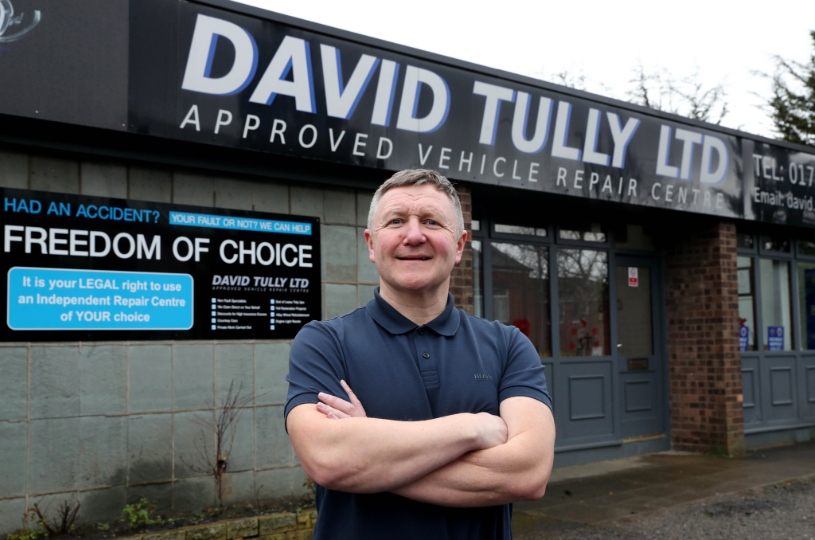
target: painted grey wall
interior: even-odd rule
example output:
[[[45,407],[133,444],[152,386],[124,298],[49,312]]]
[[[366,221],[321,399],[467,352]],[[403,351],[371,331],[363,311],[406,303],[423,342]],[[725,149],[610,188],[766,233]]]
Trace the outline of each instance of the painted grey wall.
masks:
[[[283,421],[289,341],[170,342],[0,343],[0,535],[18,529],[25,509],[38,502],[53,511],[64,501],[81,502],[80,518],[88,522],[118,518],[124,506],[145,497],[178,511],[199,509],[216,503],[215,482],[198,469],[206,430],[201,426],[223,402],[231,384],[242,387],[242,395],[254,395],[240,416],[227,474],[227,504],[304,493],[304,475],[285,432]],[[204,175],[181,170],[135,167],[113,162],[89,162],[0,150],[0,186],[4,187],[311,216],[321,218],[323,318],[335,317],[368,302],[379,279],[373,264],[368,260],[363,235],[371,193]]]

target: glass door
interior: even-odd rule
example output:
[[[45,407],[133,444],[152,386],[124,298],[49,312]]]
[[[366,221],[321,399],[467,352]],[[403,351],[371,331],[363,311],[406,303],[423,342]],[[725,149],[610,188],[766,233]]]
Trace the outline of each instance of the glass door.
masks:
[[[616,352],[620,386],[621,434],[624,439],[659,435],[665,432],[665,413],[663,379],[665,361],[657,324],[660,302],[660,293],[657,260],[653,258],[620,256],[616,258]]]

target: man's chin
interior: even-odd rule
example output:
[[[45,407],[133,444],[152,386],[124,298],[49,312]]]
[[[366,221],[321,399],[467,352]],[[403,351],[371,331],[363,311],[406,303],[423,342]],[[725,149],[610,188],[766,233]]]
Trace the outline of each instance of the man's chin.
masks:
[[[388,288],[392,289],[394,292],[413,295],[422,294],[432,295],[438,293],[440,289],[444,289],[445,294],[447,290],[447,283],[445,282],[440,283],[429,281],[426,279],[404,279],[396,281],[390,284]]]

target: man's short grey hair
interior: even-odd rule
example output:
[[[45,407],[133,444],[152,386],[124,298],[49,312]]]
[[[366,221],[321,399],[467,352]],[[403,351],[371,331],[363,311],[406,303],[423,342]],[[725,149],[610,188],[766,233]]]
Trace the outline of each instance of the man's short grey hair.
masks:
[[[464,230],[464,220],[459,197],[452,183],[445,177],[436,171],[427,169],[408,169],[397,172],[377,189],[372,199],[368,215],[367,228],[373,232],[374,219],[382,196],[389,190],[397,187],[412,186],[418,186],[426,184],[432,185],[447,195],[451,202],[456,218],[456,237],[458,238]]]

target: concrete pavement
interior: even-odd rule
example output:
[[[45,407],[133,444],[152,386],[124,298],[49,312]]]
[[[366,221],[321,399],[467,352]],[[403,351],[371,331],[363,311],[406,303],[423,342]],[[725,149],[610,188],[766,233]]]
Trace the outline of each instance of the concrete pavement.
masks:
[[[541,531],[558,532],[582,527],[633,519],[640,515],[722,494],[739,492],[792,480],[815,476],[815,441],[793,445],[750,451],[746,457],[735,459],[688,453],[668,452],[618,460],[555,469],[543,500],[514,504],[513,527],[516,535],[523,537],[525,532]]]

